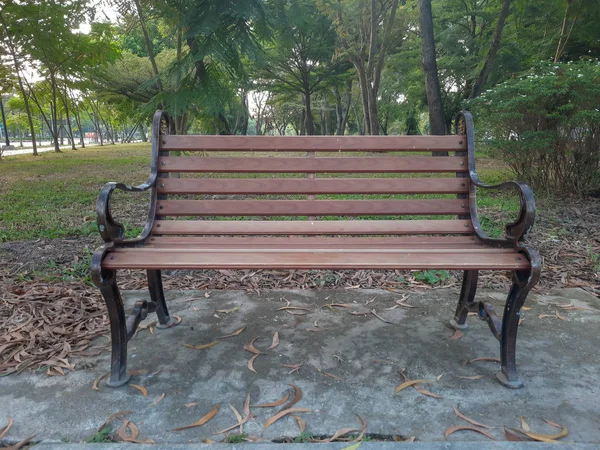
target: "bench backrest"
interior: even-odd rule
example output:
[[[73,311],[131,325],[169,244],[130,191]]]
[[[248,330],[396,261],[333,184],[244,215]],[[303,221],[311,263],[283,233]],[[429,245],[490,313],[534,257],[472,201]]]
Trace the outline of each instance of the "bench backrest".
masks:
[[[153,228],[153,235],[234,235],[349,234],[473,234],[467,195],[469,187],[466,138],[461,136],[193,136],[161,135],[159,145],[156,218]],[[431,156],[431,152],[450,152],[450,156]]]

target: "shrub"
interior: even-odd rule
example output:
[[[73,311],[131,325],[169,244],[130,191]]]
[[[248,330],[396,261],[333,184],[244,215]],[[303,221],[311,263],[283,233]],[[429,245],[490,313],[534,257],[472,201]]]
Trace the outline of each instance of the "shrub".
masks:
[[[484,139],[510,167],[518,178],[547,193],[560,195],[573,194],[583,195],[600,191],[600,61],[583,61],[575,63],[540,63],[523,77],[505,82],[484,93],[468,105],[473,111],[480,130],[484,130]]]

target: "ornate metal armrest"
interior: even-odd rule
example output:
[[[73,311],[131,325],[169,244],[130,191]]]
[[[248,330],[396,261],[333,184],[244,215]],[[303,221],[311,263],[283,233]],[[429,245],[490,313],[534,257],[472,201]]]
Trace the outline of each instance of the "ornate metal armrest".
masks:
[[[112,243],[135,244],[144,241],[150,233],[155,216],[157,195],[156,194],[156,181],[158,177],[158,158],[160,154],[160,139],[162,135],[169,134],[170,128],[170,120],[168,114],[162,111],[157,111],[154,116],[153,121],[152,148],[152,158],[150,174],[146,182],[137,186],[131,186],[126,184],[113,182],[107,183],[102,189],[96,202],[97,223],[99,231],[103,240],[107,243]],[[110,206],[111,194],[117,189],[129,192],[140,192],[151,190],[151,195],[148,219],[142,232],[138,238],[125,240],[124,236],[125,230],[122,224],[115,221],[112,216]]]
[[[101,190],[96,203],[97,225],[102,238],[107,243],[112,242],[116,243],[123,242],[125,229],[123,225],[113,219],[110,207],[110,202],[113,192],[117,189],[130,192],[141,192],[146,191],[154,187],[156,181],[156,177],[151,177],[146,183],[136,186],[132,186],[121,183],[111,182],[107,183]]]
[[[471,219],[476,233],[480,239],[489,243],[502,245],[508,243],[512,245],[517,244],[526,238],[534,224],[535,218],[535,202],[533,192],[525,183],[512,181],[502,183],[495,185],[487,185],[480,180],[476,171],[474,139],[474,128],[472,116],[469,112],[464,111],[458,114],[456,121],[456,134],[465,135],[467,140],[467,150],[470,184],[469,198]],[[520,210],[518,218],[513,222],[506,225],[506,239],[494,239],[486,235],[481,226],[477,210],[476,193],[476,187],[487,189],[494,189],[503,190],[511,188],[517,188],[520,196]]]
[[[517,188],[520,196],[520,209],[519,214],[516,220],[506,225],[505,229],[506,233],[506,240],[516,243],[526,239],[535,221],[535,202],[533,192],[526,183],[513,181],[501,183],[496,185],[488,185],[481,182],[474,171],[470,175],[471,179],[473,195],[470,195],[471,199],[470,205],[471,215],[475,229],[480,238],[487,239],[492,239],[485,234],[481,228],[478,215],[475,194],[474,196],[475,187],[490,189],[506,190],[512,188]]]

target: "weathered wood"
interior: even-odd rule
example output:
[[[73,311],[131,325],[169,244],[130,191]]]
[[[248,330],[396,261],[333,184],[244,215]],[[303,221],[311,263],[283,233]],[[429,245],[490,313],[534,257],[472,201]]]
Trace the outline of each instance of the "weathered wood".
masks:
[[[127,248],[109,254],[104,261],[104,266],[110,270],[131,268],[146,269],[257,269],[261,268],[278,269],[405,269],[489,270],[516,270],[529,268],[527,259],[515,253],[469,253],[451,252],[447,253],[381,252],[377,249],[371,252],[354,252],[350,251],[336,252],[309,251],[299,252],[256,252],[252,249],[238,252],[182,252],[178,250],[173,251],[149,252],[134,248]]]
[[[224,178],[173,178],[161,180],[158,184],[158,194],[316,194],[401,194],[468,193],[469,186],[468,178],[333,178],[301,179],[288,178],[280,179],[261,178],[249,179]]]
[[[162,216],[310,216],[350,216],[373,215],[469,215],[468,202],[460,199],[422,199],[417,200],[317,200],[313,201],[303,200],[164,200],[158,201],[158,213]]]
[[[462,136],[314,136],[207,136],[171,135],[162,137],[161,144],[161,150],[170,151],[178,150],[195,151],[268,151],[289,152],[304,151],[327,152],[335,151],[346,152],[365,151],[369,152],[384,151],[410,152],[415,151],[466,151],[466,139]]]
[[[233,173],[379,173],[426,173],[467,172],[467,158],[452,156],[442,158],[427,156],[407,156],[405,157],[343,157],[299,158],[277,157],[273,158],[219,157],[159,157],[159,171],[163,172],[204,173],[210,172]]]
[[[233,220],[227,221],[197,220],[193,221],[183,220],[159,220],[154,223],[152,234],[157,235],[401,235],[424,234],[473,234],[474,230],[470,220],[346,220],[294,221],[237,221]]]

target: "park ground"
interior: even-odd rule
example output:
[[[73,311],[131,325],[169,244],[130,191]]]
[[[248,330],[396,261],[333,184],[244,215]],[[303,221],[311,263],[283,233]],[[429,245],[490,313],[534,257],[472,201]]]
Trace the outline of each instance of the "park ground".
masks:
[[[484,323],[478,321],[458,339],[448,326],[460,284],[459,273],[378,271],[212,271],[170,274],[165,281],[174,313],[182,318],[181,325],[169,331],[155,330],[151,317],[130,345],[130,369],[134,371],[134,384],[142,388],[92,389],[93,382],[108,369],[105,310],[98,292],[89,282],[89,257],[100,242],[95,223],[94,204],[99,189],[106,181],[145,182],[150,157],[148,145],[137,144],[5,158],[0,163],[0,338],[11,331],[21,333],[21,348],[0,352],[0,371],[3,375],[0,400],[15,423],[7,436],[21,439],[37,433],[37,438],[69,441],[122,439],[118,431],[126,419],[137,425],[141,438],[161,443],[256,440],[305,442],[330,436],[345,426],[358,429],[347,434],[359,435],[367,422],[366,439],[441,441],[447,428],[471,425],[458,417],[452,407],[491,428],[485,428],[494,438],[504,440],[503,426],[522,427],[521,415],[534,432],[556,434],[544,419],[569,428],[568,442],[600,442],[600,412],[593,400],[599,393],[597,364],[600,254],[600,200],[538,198],[538,220],[530,241],[544,256],[544,272],[528,306],[519,339],[519,365],[527,387],[518,391],[505,390],[495,381],[496,361],[480,361],[465,365],[463,361],[497,356],[497,344]],[[295,406],[313,411],[282,419],[263,432],[264,423],[278,408],[250,409],[255,416],[240,430],[214,435],[237,421],[229,403],[242,414],[245,397],[249,392],[252,404],[274,401],[292,391],[288,384],[296,385],[304,399]],[[486,230],[496,236],[519,209],[515,197],[489,194],[478,199]],[[140,231],[146,215],[147,195],[119,195],[113,204],[117,219],[127,226],[132,236]],[[509,280],[504,274],[483,275],[480,295],[492,301],[499,311]],[[478,161],[481,178],[490,183],[510,178],[507,168],[493,158],[483,157]],[[146,294],[143,273],[132,272],[121,278],[129,303]],[[400,370],[410,379],[432,380],[417,386],[443,398],[428,396],[411,387],[394,395],[394,388],[403,381]],[[220,403],[220,412],[204,426],[175,433],[168,430],[196,421]],[[268,354],[257,357],[251,373],[243,346],[257,336],[256,346]],[[447,439],[465,441],[489,438],[470,431],[461,431]],[[280,309],[288,303],[307,309],[308,315],[297,316]],[[113,421],[98,435],[101,423],[118,411],[134,411]],[[276,331],[281,344],[266,352]],[[228,339],[218,337],[244,327],[244,331]],[[51,321],[56,326],[35,328],[31,324]],[[199,351],[182,345],[201,346],[220,341]],[[19,375],[13,374],[15,357],[19,363]],[[24,327],[14,331],[17,318]],[[375,309],[389,324],[371,313]],[[418,308],[398,305],[397,300]]]

